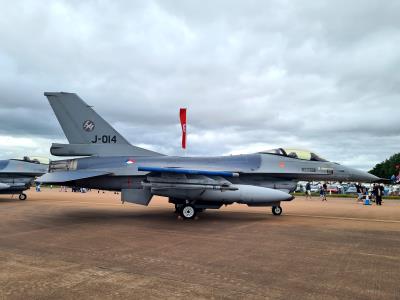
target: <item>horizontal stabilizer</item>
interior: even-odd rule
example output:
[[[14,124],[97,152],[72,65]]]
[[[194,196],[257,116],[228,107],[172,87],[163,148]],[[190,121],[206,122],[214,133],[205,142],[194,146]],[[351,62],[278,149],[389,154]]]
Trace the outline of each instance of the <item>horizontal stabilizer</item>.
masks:
[[[172,173],[179,174],[196,175],[215,176],[236,177],[240,175],[236,172],[222,171],[199,170],[189,169],[175,168],[155,167],[151,167],[139,166],[137,171],[143,171],[161,173]]]
[[[78,180],[96,177],[111,174],[110,172],[100,171],[69,171],[63,172],[59,171],[61,172],[54,172],[45,174],[37,179],[36,181],[42,183],[63,183]]]
[[[138,147],[128,144],[63,144],[53,143],[50,150],[51,154],[55,156],[159,156],[160,154],[155,152]]]

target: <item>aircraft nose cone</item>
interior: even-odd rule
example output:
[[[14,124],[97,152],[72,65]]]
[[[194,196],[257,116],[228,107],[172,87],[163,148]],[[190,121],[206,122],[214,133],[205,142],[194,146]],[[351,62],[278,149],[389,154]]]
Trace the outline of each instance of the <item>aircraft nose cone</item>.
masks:
[[[352,181],[367,182],[374,182],[379,180],[380,178],[376,176],[366,172],[354,169],[352,173],[352,177],[353,177]]]
[[[369,181],[372,182],[378,181],[380,178],[372,174],[367,173],[368,177],[369,177]]]

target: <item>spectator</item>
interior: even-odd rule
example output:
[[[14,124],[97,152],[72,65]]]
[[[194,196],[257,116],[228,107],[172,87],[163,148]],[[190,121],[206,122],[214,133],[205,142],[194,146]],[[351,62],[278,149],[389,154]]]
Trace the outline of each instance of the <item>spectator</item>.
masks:
[[[325,182],[320,188],[320,196],[322,200],[323,201],[327,201],[326,195],[327,191],[327,185]]]
[[[305,192],[306,199],[309,198],[311,199],[311,186],[310,182],[307,182],[306,187],[306,194]]]
[[[374,192],[376,199],[376,205],[382,205],[383,186],[379,185],[375,185],[374,188]]]
[[[357,183],[356,186],[356,191],[358,196],[357,201],[361,201],[362,202],[363,197],[363,193],[361,184],[359,183]]]

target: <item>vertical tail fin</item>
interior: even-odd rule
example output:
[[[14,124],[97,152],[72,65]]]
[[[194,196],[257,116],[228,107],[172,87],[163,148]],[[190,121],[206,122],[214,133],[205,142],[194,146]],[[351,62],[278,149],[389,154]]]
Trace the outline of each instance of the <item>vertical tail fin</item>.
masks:
[[[93,143],[100,144],[131,144],[112,127],[76,94],[63,92],[57,93],[46,93],[45,94],[70,144],[89,144]]]
[[[107,122],[99,115],[75,93],[55,92],[45,92],[44,94],[47,98],[70,144],[70,145],[55,144],[52,149],[60,155],[94,155],[108,155],[114,152],[114,155],[160,155],[159,153],[133,146],[118,132]]]

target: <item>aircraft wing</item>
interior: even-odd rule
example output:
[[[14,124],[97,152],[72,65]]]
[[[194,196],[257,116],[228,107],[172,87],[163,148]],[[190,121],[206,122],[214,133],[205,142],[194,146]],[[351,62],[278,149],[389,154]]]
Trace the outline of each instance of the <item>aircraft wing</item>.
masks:
[[[228,171],[209,170],[173,167],[138,166],[138,171],[145,171],[150,172],[146,179],[142,183],[143,188],[149,188],[153,191],[170,190],[186,192],[185,191],[216,189],[221,190],[237,190],[226,177],[234,177],[239,176],[239,173]]]
[[[230,171],[206,169],[193,167],[185,168],[174,166],[138,166],[138,172],[149,172],[141,183],[142,188],[121,189],[122,199],[129,202],[147,206],[149,203],[153,194],[157,192],[158,195],[164,195],[169,198],[172,195],[184,195],[189,192],[201,193],[207,190],[216,190],[233,191],[239,189],[231,184],[225,177],[230,177],[239,176],[239,173]]]
[[[109,172],[103,171],[68,171],[62,172],[64,171],[60,171],[58,172],[53,172],[45,174],[37,179],[36,181],[42,183],[62,183],[77,180],[91,178],[105,175],[109,175],[113,173]]]
[[[235,177],[239,176],[239,173],[230,171],[208,170],[194,169],[190,169],[175,167],[156,167],[138,166],[138,171],[143,171],[159,173],[181,174],[188,175],[195,175],[214,176],[218,176]]]

